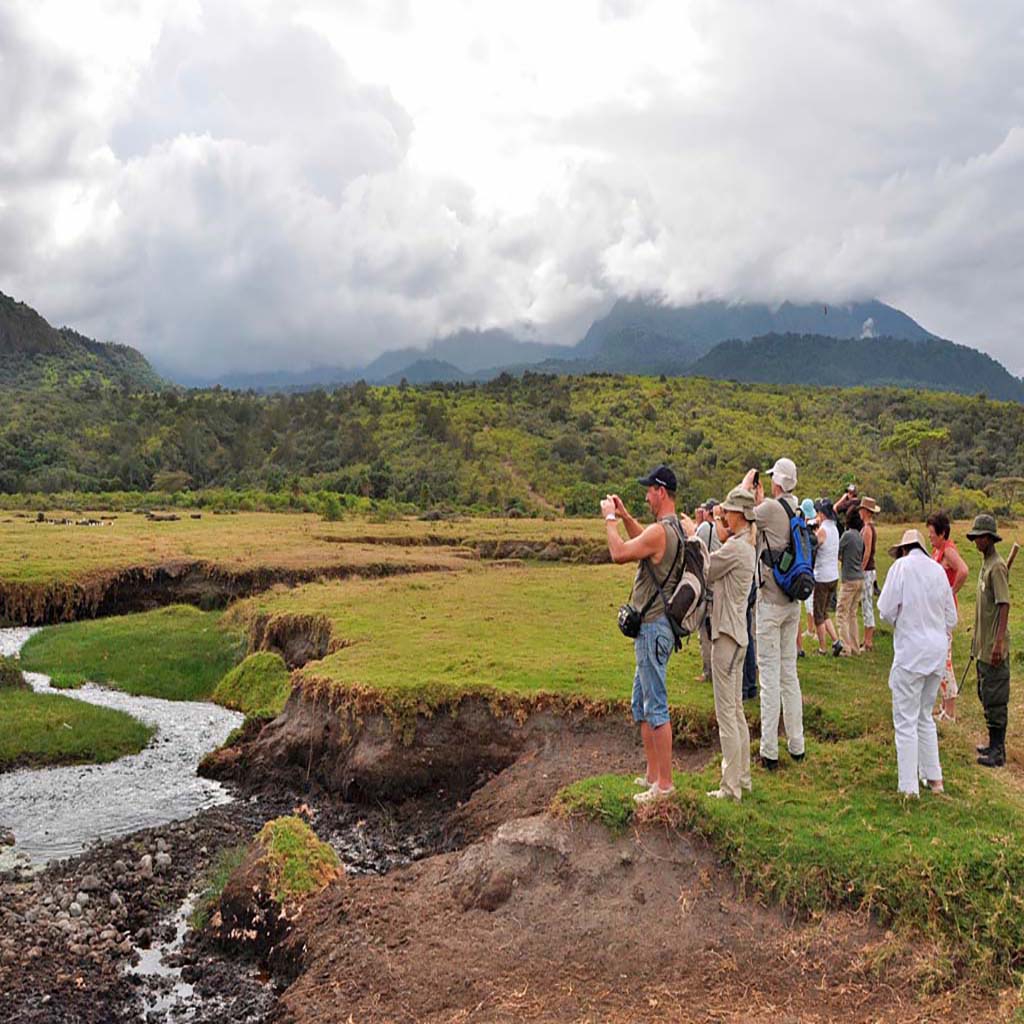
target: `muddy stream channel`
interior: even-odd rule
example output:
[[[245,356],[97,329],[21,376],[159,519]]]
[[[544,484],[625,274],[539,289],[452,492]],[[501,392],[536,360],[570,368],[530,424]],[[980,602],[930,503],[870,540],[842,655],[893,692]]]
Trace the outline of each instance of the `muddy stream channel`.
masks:
[[[55,693],[126,712],[158,730],[144,751],[107,764],[21,770],[0,774],[0,829],[14,834],[15,846],[0,846],[0,880],[33,880],[43,907],[30,907],[21,919],[36,925],[44,918],[83,914],[77,903],[56,915],[65,876],[110,861],[121,866],[125,849],[141,842],[156,850],[171,849],[159,835],[193,837],[198,845],[210,832],[212,819],[220,830],[250,837],[265,820],[288,811],[300,796],[287,794],[240,797],[223,784],[197,776],[197,763],[241,724],[244,716],[207,702],[175,702],[127,694],[91,684],[72,690],[55,691],[46,675],[25,672],[26,679],[37,693]],[[186,878],[173,905],[159,913],[143,942],[126,933],[119,959],[121,976],[129,979],[131,996],[110,1007],[103,1020],[259,1022],[267,1018],[276,999],[267,980],[250,964],[205,961],[219,991],[193,983],[195,958],[188,955],[187,920],[203,878]],[[389,809],[342,806],[314,810],[319,835],[333,845],[348,871],[381,873],[431,852],[439,840],[431,828],[395,828]],[[0,655],[16,656],[35,629],[4,628],[0,630]],[[51,1018],[32,996],[38,1013],[24,1019],[65,1021],[56,1005]],[[25,994],[38,988],[28,976],[35,965],[26,960]],[[234,1006],[224,1001],[224,991],[242,995]]]

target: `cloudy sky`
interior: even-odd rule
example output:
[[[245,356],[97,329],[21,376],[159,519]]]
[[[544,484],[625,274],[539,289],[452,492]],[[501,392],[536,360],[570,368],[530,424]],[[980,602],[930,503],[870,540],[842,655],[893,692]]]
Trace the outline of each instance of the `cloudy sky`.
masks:
[[[876,296],[901,307],[935,333],[984,349],[1024,374],[1024,18],[1016,1],[875,0],[825,5],[812,0],[517,0],[350,0],[3,0],[0,9],[0,289],[89,335],[133,344],[169,371],[197,375],[360,363],[382,351],[465,327],[508,327],[524,337],[571,343],[622,294],[655,293],[676,304],[702,298],[841,301]]]

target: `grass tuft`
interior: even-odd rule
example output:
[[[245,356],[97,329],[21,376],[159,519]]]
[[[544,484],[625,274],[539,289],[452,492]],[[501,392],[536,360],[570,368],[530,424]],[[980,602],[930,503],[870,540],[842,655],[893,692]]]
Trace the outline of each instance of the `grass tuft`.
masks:
[[[225,707],[243,712],[248,718],[273,718],[281,712],[291,692],[290,674],[283,660],[278,654],[269,652],[258,652],[248,656],[224,676],[213,691],[212,701]]]
[[[205,928],[217,906],[224,890],[233,872],[239,868],[245,859],[247,847],[243,844],[222,849],[214,860],[205,876],[204,881],[189,918],[189,925],[193,931],[200,931]]]
[[[294,902],[324,887],[338,876],[340,869],[338,856],[329,845],[320,841],[306,822],[295,816],[284,816],[266,823],[256,838],[263,848],[271,886],[271,896],[279,904]]]

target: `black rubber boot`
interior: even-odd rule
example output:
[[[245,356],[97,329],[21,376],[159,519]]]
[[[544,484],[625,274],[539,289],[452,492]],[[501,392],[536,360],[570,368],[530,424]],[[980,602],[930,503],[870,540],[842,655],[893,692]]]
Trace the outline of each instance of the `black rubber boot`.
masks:
[[[988,744],[984,746],[977,746],[976,749],[978,755],[986,756],[990,754],[995,743],[995,731],[990,728]]]
[[[999,730],[991,730],[992,736],[992,742],[991,747],[987,754],[978,757],[977,764],[987,767],[1001,767],[1005,765],[1005,730]]]

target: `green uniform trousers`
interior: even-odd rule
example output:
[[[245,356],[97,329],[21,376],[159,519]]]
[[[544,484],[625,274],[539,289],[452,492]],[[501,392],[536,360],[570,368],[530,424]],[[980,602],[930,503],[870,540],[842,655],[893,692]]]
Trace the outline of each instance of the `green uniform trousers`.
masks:
[[[1010,671],[1008,657],[997,666],[977,660],[978,692],[979,699],[983,707],[986,724],[990,730],[1006,730],[1008,717],[1007,710],[1010,686]]]

